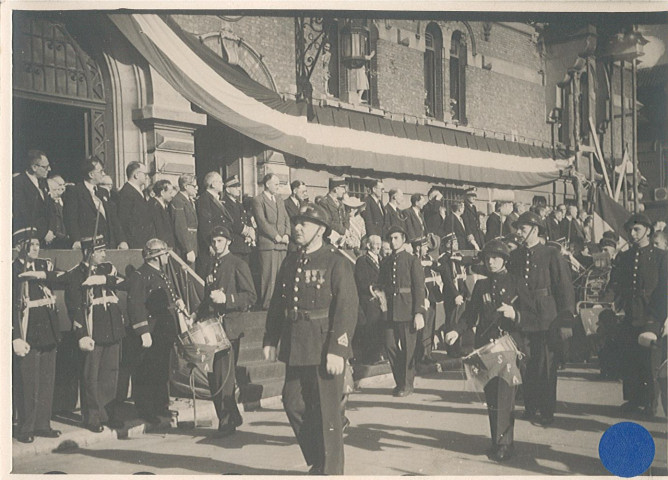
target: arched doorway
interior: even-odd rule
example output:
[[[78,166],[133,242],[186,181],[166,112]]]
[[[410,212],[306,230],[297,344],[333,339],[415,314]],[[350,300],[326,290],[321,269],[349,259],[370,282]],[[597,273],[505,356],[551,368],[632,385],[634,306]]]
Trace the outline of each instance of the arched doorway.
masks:
[[[44,151],[49,157],[53,172],[60,174],[68,181],[79,181],[78,165],[83,158],[94,156],[101,161],[112,178],[117,178],[114,169],[110,93],[108,74],[91,53],[82,48],[71,32],[68,23],[72,21],[65,13],[14,12],[13,31],[13,172],[21,172],[24,167],[23,160],[28,149],[36,148]]]

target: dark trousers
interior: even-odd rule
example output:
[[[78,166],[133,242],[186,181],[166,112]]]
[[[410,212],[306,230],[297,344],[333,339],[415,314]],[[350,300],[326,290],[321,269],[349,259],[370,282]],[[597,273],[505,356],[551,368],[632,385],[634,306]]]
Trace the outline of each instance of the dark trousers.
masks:
[[[543,417],[549,418],[554,415],[556,406],[557,386],[557,364],[554,351],[548,346],[548,332],[543,331],[539,332],[531,332],[526,334],[528,354],[523,386],[524,401],[526,410],[534,413],[539,411]]]
[[[488,411],[490,426],[492,443],[497,446],[513,444],[514,418],[513,414],[517,387],[511,386],[504,380],[500,377],[493,377],[487,384],[484,389]]]
[[[622,360],[623,399],[637,406],[656,408],[658,399],[658,390],[654,378],[652,365],[654,357],[660,356],[660,349],[645,348],[638,344],[638,337],[643,330],[639,327],[635,327],[626,322],[620,326],[620,341]]]
[[[116,395],[116,403],[124,403],[128,398],[128,394],[131,380],[141,361],[142,355],[142,349],[140,337],[134,334],[130,329],[126,329],[126,335],[121,341],[121,354],[119,366]],[[133,382],[133,397],[134,395],[135,387]]]
[[[385,330],[385,342],[386,352],[389,360],[396,385],[400,388],[413,387],[415,374],[415,354],[418,335],[414,328],[412,320],[408,322],[394,322]]]
[[[384,341],[383,334],[384,314],[376,303],[367,299],[360,301],[358,319],[353,340],[353,350],[355,359],[359,362],[364,363],[368,362],[373,363],[379,360],[384,351]]]
[[[323,468],[323,474],[334,475],[344,475],[344,459],[341,405],[344,375],[328,375],[323,366],[287,366],[285,382],[282,394],[284,407],[307,464]]]
[[[435,305],[432,305],[427,311],[424,316],[425,324],[424,328],[418,332],[418,338],[416,355],[417,361],[430,357],[432,351],[434,332],[435,334],[435,318],[436,314]]]
[[[133,376],[133,397],[139,415],[159,415],[169,407],[169,393],[168,389],[169,377],[169,367],[170,357],[173,345],[173,339],[157,335],[152,335],[153,342],[151,347],[142,349],[140,362]]]
[[[109,345],[102,345],[96,344],[93,351],[83,353],[82,407],[84,423],[90,426],[96,426],[109,421],[109,416],[113,417],[113,405],[116,395],[120,355],[120,342]]]
[[[72,412],[76,409],[79,399],[79,391],[81,375],[82,353],[78,345],[78,340],[74,331],[61,332],[61,341],[58,346],[56,357],[55,378],[53,408],[53,412]]]
[[[25,435],[31,434],[35,431],[43,431],[51,429],[50,422],[51,418],[55,376],[56,350],[55,346],[49,349],[31,348],[30,352],[24,357],[14,356],[18,378],[16,383],[17,391],[16,399],[18,404],[19,428],[18,433]]]
[[[242,425],[242,418],[238,408],[237,401],[235,394],[235,385],[236,381],[235,374],[236,360],[237,356],[235,353],[239,348],[239,340],[232,340],[233,349],[217,352],[214,357],[213,366],[213,372],[208,374],[209,387],[211,392],[212,398],[219,422],[219,429]]]

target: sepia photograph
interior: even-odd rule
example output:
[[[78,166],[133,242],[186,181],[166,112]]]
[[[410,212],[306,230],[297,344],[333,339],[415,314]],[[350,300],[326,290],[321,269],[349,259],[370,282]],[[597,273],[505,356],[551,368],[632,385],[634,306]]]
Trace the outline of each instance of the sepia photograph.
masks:
[[[6,347],[3,474],[361,476],[668,476],[668,51],[668,13],[659,10],[523,11],[502,2],[496,10],[419,7],[312,4],[228,8],[223,2],[203,10],[174,2],[146,9],[103,1],[60,6],[10,0],[2,9],[3,194],[7,197],[2,301],[12,320],[5,323]]]

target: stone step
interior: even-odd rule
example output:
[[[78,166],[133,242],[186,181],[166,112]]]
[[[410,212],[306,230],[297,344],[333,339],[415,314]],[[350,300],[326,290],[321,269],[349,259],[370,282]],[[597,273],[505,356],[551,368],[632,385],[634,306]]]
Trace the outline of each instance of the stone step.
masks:
[[[240,343],[239,356],[238,361],[238,365],[243,365],[254,362],[260,361],[264,359],[262,345],[262,339],[258,340],[248,341],[246,339],[242,339]]]

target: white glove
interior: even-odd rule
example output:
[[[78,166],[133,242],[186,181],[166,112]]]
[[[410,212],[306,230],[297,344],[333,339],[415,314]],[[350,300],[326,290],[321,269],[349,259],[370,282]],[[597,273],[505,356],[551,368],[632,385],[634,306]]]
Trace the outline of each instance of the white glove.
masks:
[[[420,330],[423,328],[425,324],[423,315],[421,313],[417,313],[414,317],[414,326],[416,330]]]
[[[84,351],[89,352],[94,350],[94,341],[91,336],[86,336],[79,339],[78,343],[81,350]]]
[[[459,333],[453,330],[454,331],[447,332],[445,336],[445,341],[447,345],[452,345],[456,342],[459,337]]]
[[[333,354],[327,354],[326,363],[326,368],[327,372],[331,375],[339,375],[343,373],[344,369],[344,365],[345,363],[343,357]]]
[[[102,275],[90,275],[82,284],[82,286],[94,286],[105,285],[106,283],[106,276]]]
[[[141,335],[142,347],[145,348],[150,348],[152,345],[152,339],[151,334],[147,332],[148,333],[144,333]]]
[[[16,355],[20,357],[23,357],[29,353],[30,349],[30,345],[26,342],[20,338],[17,338],[12,341],[13,350]]]
[[[129,248],[129,244],[128,246],[127,242],[120,242],[117,248],[120,250],[128,250]]]
[[[513,320],[516,318],[516,313],[514,308],[510,305],[504,303],[495,311],[501,312],[505,318],[507,318]]]
[[[211,291],[210,296],[210,297],[213,302],[213,303],[220,304],[225,304],[226,302],[226,295],[221,288],[220,290],[215,290]]]
[[[455,299],[455,305],[457,306],[461,306],[464,302],[463,296],[462,295],[458,295]]]
[[[186,306],[184,301],[180,298],[175,301],[175,303],[176,307],[182,310],[185,310]]]
[[[73,243],[72,248],[74,250],[81,250],[81,245],[80,241],[77,241]]]
[[[266,346],[264,347],[263,348],[263,353],[265,360],[272,362],[275,362],[277,359],[277,348],[273,346]]]
[[[186,258],[187,262],[192,263],[194,263],[196,259],[195,253],[193,251],[189,251],[186,255]]]
[[[50,229],[44,237],[45,243],[49,244],[55,239],[55,235]]]
[[[24,279],[30,279],[41,280],[46,279],[46,272],[42,271],[27,271],[18,275],[19,278]]]

